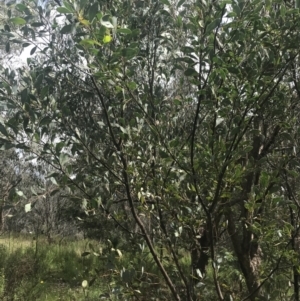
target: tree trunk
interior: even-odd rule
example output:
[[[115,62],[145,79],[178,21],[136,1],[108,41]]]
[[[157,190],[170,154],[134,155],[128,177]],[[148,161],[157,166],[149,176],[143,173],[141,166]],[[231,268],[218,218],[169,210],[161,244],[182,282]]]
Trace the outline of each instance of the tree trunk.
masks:
[[[259,296],[260,292],[259,286],[260,286],[259,274],[259,270],[261,263],[261,258],[262,254],[261,249],[255,238],[254,234],[247,230],[243,231],[243,235],[239,235],[237,231],[231,211],[227,214],[228,220],[228,232],[230,236],[233,246],[235,252],[242,272],[245,278],[246,283],[248,291],[250,295],[249,300],[254,301]]]
[[[3,231],[4,230],[4,226],[3,217],[4,219],[3,212],[3,204],[4,206],[3,202],[1,202],[0,207],[0,231]]]
[[[204,275],[208,264],[209,258],[209,242],[207,230],[205,224],[198,232],[198,236],[201,238],[195,238],[191,250],[191,254],[192,276],[192,283],[195,284],[198,280],[199,282],[197,271],[198,270],[200,271],[202,275]]]

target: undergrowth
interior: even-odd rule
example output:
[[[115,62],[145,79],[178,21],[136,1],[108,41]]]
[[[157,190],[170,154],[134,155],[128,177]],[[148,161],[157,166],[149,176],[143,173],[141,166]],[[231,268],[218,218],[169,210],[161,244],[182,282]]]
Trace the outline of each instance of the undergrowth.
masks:
[[[98,241],[89,240],[73,241],[59,241],[49,244],[44,237],[37,238],[20,236],[11,236],[9,237],[0,237],[0,300],[7,301],[56,301],[61,300],[65,301],[128,300],[170,300],[170,295],[158,270],[148,250],[132,250],[125,246],[113,246],[110,241],[100,245]],[[163,262],[170,272],[174,268],[168,265],[168,258],[164,257]],[[186,266],[191,265],[188,260]]]

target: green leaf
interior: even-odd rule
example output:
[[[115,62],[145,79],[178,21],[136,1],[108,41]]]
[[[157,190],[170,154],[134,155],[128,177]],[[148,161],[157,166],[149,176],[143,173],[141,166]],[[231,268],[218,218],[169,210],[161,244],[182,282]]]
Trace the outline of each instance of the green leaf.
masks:
[[[207,34],[211,33],[216,27],[217,29],[217,27],[220,23],[220,19],[218,19],[220,18],[216,19],[207,26],[206,31]]]
[[[177,5],[176,7],[179,8],[181,6],[183,5],[181,4],[184,4],[186,0],[180,0]]]
[[[16,25],[22,25],[26,24],[26,20],[22,18],[18,17],[14,17],[16,18],[11,18],[10,21]]]
[[[198,74],[194,68],[188,68],[184,73],[185,76],[198,76]]]
[[[100,20],[102,19],[103,15],[101,12],[98,12],[96,15],[97,19]]]
[[[17,136],[18,133],[18,123],[16,119],[14,118],[12,118],[6,122],[6,126],[12,129]]]
[[[250,152],[253,148],[253,146],[249,145],[250,146],[246,146],[243,150],[244,153],[246,153]]]
[[[24,89],[20,92],[21,100],[22,104],[25,104],[28,100],[28,91],[26,87],[25,89]]]
[[[37,48],[37,46],[36,46],[32,48],[30,52],[30,55],[33,55],[35,52]]]
[[[41,98],[43,99],[48,95],[49,91],[49,87],[47,86],[46,86],[42,88],[41,93]]]
[[[74,11],[74,9],[71,4],[72,3],[67,2],[69,1],[64,0],[63,3],[66,8],[70,11]]]
[[[22,47],[25,48],[31,45],[31,43],[24,43],[23,42]]]
[[[41,85],[43,81],[44,77],[43,73],[42,75],[41,73],[37,78],[35,82],[35,87],[39,88]]]
[[[162,150],[159,150],[159,154],[161,158],[169,158],[170,157],[168,153]]]
[[[129,29],[125,28],[121,28],[117,29],[118,34],[119,33],[130,34],[133,32]]]
[[[24,116],[23,119],[23,127],[24,129],[27,128],[29,122],[29,118],[26,116]]]
[[[87,46],[91,45],[92,46],[96,44],[97,45],[101,46],[101,45],[98,41],[90,39],[84,39],[80,41],[80,45]]]
[[[90,249],[94,252],[95,252],[95,251],[94,247],[92,243],[90,243],[88,244]]]
[[[62,167],[63,166],[69,161],[69,158],[67,154],[63,153],[61,153],[59,159],[59,161]]]
[[[170,6],[170,2],[167,0],[161,0],[161,3],[166,4],[164,5]]]
[[[195,49],[192,47],[186,46],[182,48],[182,51],[186,54],[188,54],[195,53]]]
[[[20,3],[16,5],[16,9],[20,11],[21,12],[25,12],[23,11],[27,10],[27,6],[21,3]]]
[[[134,82],[129,82],[127,85],[127,87],[131,90],[135,90],[137,88],[137,84]]]
[[[127,48],[122,50],[122,54],[127,60],[128,58],[128,60],[133,58],[137,54],[137,50],[133,48]]]
[[[4,136],[8,138],[9,136],[9,135],[6,129],[2,123],[0,123],[0,131]]]
[[[10,41],[14,43],[21,44],[23,43],[23,41],[18,39],[11,39]]]
[[[55,185],[59,185],[58,184],[55,178],[54,177],[50,177],[51,182]]]
[[[28,128],[27,128],[25,129],[24,129],[27,134],[32,134],[33,133],[32,129]]]
[[[45,116],[44,119],[43,117],[39,124],[41,126],[50,124],[52,120],[49,116]]]
[[[99,6],[97,2],[96,2],[90,7],[88,15],[89,16],[89,20],[91,23],[96,16],[99,10]]]
[[[238,69],[235,67],[229,67],[227,68],[230,73],[235,74],[239,74],[239,69]]]
[[[35,191],[33,187],[30,187],[31,192],[36,196],[38,195],[36,191]]]
[[[49,173],[46,177],[46,178],[57,177],[60,175],[58,172],[53,172]]]
[[[73,28],[72,24],[67,24],[69,25],[65,25],[60,31],[61,34],[67,34],[71,33]]]
[[[233,4],[232,6],[233,10],[233,11],[237,14],[235,15],[239,17],[241,12],[241,10],[238,4]]]
[[[40,22],[35,22],[30,25],[33,27],[39,27],[44,26],[44,23]]]
[[[65,148],[65,143],[66,142],[62,141],[58,143],[57,143],[55,147],[55,150],[57,154],[60,154],[63,148],[64,146]]]
[[[58,7],[56,10],[60,13],[64,14],[68,14],[72,13],[70,10],[65,7]]]
[[[180,144],[180,140],[178,138],[174,138],[176,139],[170,141],[169,145],[171,146],[169,147],[175,148],[179,146]]]

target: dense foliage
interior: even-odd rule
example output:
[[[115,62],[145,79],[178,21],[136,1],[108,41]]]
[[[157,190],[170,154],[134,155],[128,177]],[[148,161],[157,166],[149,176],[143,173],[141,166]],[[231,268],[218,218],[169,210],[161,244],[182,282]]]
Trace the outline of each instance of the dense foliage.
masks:
[[[184,300],[299,300],[299,258],[300,252],[298,187],[299,171],[299,56],[300,20],[299,1],[164,0],[142,1],[69,1],[41,6],[23,2],[9,7],[1,28],[1,43],[6,52],[13,54],[16,47],[31,48],[26,66],[2,65],[0,79],[0,98],[3,120],[0,124],[2,150],[20,149],[30,157],[51,167],[48,176],[74,203],[74,209],[79,203],[85,214],[77,217],[84,223],[97,228],[99,236],[110,240],[112,247],[107,257],[112,269],[117,268],[115,256],[127,252],[135,253],[137,261],[119,270],[124,284],[134,297],[137,293],[152,298]],[[145,276],[143,252],[146,247],[160,278],[159,291],[155,284],[156,278]]]

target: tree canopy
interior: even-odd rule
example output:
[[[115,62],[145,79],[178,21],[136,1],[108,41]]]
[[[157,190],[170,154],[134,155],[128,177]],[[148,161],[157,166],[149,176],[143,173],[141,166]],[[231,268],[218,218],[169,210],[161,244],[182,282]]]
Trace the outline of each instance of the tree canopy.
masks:
[[[64,1],[37,6],[32,1],[14,4],[6,8],[0,24],[2,53],[6,52],[13,59],[0,66],[0,105],[2,109],[0,140],[3,153],[13,148],[21,150],[29,157],[52,167],[48,177],[76,204],[80,203],[86,214],[79,219],[109,221],[98,228],[100,235],[117,233],[113,239],[125,237],[131,242],[121,250],[113,245],[114,252],[135,252],[140,260],[119,272],[129,291],[153,298],[180,300],[300,300],[299,293],[300,254],[298,182],[299,178],[299,56],[300,20],[299,1],[214,0],[90,1]],[[143,255],[144,247],[160,274],[160,290],[151,289],[154,280],[144,274]],[[12,63],[17,50],[30,48],[30,54],[24,67]]]

